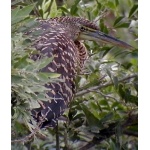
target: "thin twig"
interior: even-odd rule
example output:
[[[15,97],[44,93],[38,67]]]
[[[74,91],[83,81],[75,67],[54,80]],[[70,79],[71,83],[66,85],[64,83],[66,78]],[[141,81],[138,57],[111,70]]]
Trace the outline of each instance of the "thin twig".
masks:
[[[37,132],[36,135],[38,138],[44,141],[45,141],[50,139],[45,135],[41,133]]]
[[[76,93],[75,97],[81,96],[92,91],[93,91],[107,87],[113,85],[113,82],[112,81],[105,83],[106,84],[91,87],[80,91]],[[132,74],[134,75],[130,75],[119,80],[118,81],[118,82],[122,82],[133,78],[137,77],[137,74]]]
[[[69,149],[68,140],[68,138],[67,127],[64,132],[64,140],[65,148],[68,149]]]
[[[99,12],[99,16],[96,18],[95,18],[94,22],[96,23],[101,19],[105,18],[108,13],[108,11],[109,10],[105,9],[104,10]]]
[[[56,150],[60,150],[59,138],[59,134],[58,123],[58,119],[57,122],[55,129],[56,133]]]
[[[105,94],[100,91],[92,91],[90,92],[95,92],[100,94],[101,95],[105,98],[115,99],[113,100],[117,101],[117,99],[115,97],[108,95]]]
[[[99,83],[102,83],[102,81],[107,75],[106,74],[104,75],[99,79],[98,80]],[[83,86],[79,88],[78,91],[80,91],[85,87]]]

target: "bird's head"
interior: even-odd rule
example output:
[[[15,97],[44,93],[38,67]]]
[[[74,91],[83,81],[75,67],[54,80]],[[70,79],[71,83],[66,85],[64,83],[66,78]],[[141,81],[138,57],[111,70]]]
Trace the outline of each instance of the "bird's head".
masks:
[[[86,19],[77,17],[62,17],[60,18],[54,18],[54,20],[59,22],[64,25],[68,32],[68,34],[74,41],[79,40],[87,40],[99,42],[109,43],[113,45],[129,49],[135,49],[132,46],[122,41],[104,33],[100,31],[97,25],[90,21]]]

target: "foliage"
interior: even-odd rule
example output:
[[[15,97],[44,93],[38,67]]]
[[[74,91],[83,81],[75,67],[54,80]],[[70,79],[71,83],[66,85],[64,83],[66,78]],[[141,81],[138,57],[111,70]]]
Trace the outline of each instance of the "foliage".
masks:
[[[137,72],[137,40],[138,36],[137,27],[137,15],[138,5],[136,0],[114,0],[94,0],[90,1],[86,0],[81,1],[79,0],[72,1],[68,0],[60,6],[57,5],[58,1],[53,0],[35,1],[33,2],[28,0],[20,1],[12,1],[12,141],[15,139],[22,139],[30,134],[35,127],[29,110],[39,106],[36,100],[41,99],[46,101],[49,99],[44,97],[48,89],[41,85],[43,85],[48,82],[57,82],[59,79],[59,75],[50,73],[40,73],[39,70],[54,59],[42,57],[42,59],[35,61],[33,61],[28,57],[34,54],[40,55],[32,46],[32,40],[29,36],[24,36],[22,32],[29,28],[34,27],[34,23],[33,20],[38,17],[43,19],[59,16],[65,16],[67,15],[84,17],[90,20],[94,20],[103,32],[108,33],[132,45],[136,49],[132,51],[112,46],[94,42],[86,41],[85,44],[89,52],[90,57],[85,64],[85,68],[77,78],[77,91],[75,99],[72,102],[69,109],[65,112],[64,117],[67,117],[67,122],[59,121],[59,137],[60,149],[75,150],[81,150],[93,148],[94,149],[111,150],[122,149],[126,150],[128,149],[137,150],[137,134],[138,130],[137,121],[138,99]],[[39,150],[56,149],[56,136],[55,129],[40,130],[28,143],[26,140],[19,142],[12,142],[12,149],[30,149]],[[33,123],[33,125],[30,124],[30,119]]]

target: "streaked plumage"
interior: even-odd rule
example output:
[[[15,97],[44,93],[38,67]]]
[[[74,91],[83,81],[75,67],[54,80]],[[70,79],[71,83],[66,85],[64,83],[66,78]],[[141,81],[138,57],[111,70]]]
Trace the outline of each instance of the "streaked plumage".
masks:
[[[40,106],[42,107],[32,110],[32,114],[34,118],[35,118],[37,122],[42,121],[41,127],[53,126],[54,128],[57,119],[60,117],[68,106],[70,102],[73,98],[76,90],[75,84],[75,80],[78,72],[81,70],[84,65],[85,60],[89,57],[85,45],[79,40],[85,40],[85,39],[94,40],[102,36],[102,40],[108,42],[108,37],[112,41],[111,43],[118,45],[123,47],[132,48],[131,46],[123,42],[109,36],[99,31],[98,32],[99,28],[95,24],[88,20],[82,18],[74,17],[62,17],[58,18],[55,18],[47,20],[36,20],[40,24],[35,28],[31,29],[27,34],[31,33],[33,41],[35,48],[43,54],[49,57],[55,56],[52,62],[44,68],[39,71],[46,72],[53,72],[61,74],[60,78],[64,82],[51,83],[47,83],[45,86],[51,90],[46,94],[50,97],[48,102],[39,101]],[[35,60],[41,56],[32,56],[31,58]],[[91,35],[91,39],[90,38]]]

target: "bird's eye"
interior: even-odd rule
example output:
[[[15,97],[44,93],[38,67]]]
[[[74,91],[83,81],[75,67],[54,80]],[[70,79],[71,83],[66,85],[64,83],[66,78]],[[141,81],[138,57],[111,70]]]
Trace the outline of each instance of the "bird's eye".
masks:
[[[86,29],[83,27],[80,28],[81,31],[85,31]]]

